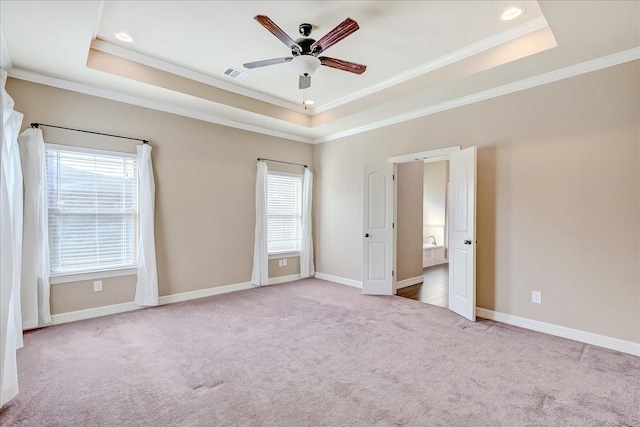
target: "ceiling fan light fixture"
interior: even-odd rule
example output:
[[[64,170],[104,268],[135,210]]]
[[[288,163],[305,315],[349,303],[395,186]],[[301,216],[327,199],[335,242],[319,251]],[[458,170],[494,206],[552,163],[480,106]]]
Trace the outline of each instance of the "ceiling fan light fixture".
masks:
[[[123,42],[128,43],[132,43],[134,40],[132,36],[126,32],[122,31],[121,31],[114,34],[115,38]]]
[[[298,88],[303,90],[311,87],[311,77],[321,65],[331,68],[360,75],[366,70],[367,66],[339,59],[319,55],[335,44],[339,42],[359,29],[358,23],[351,18],[347,18],[317,41],[309,37],[314,25],[307,23],[300,24],[299,29],[302,36],[295,41],[266,15],[257,15],[253,18],[290,49],[291,56],[244,63],[244,67],[250,69],[290,62],[298,74]]]
[[[520,7],[512,7],[507,9],[502,13],[501,18],[503,21],[507,21],[512,20],[520,16],[524,13],[525,9]]]
[[[300,55],[294,57],[291,61],[292,66],[295,68],[299,75],[306,76],[310,76],[320,67],[321,63],[319,59],[313,56],[309,55]]]

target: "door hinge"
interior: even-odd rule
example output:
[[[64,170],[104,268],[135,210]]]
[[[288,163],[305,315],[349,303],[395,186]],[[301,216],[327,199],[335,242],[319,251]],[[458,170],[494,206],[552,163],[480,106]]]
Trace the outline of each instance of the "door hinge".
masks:
[[[392,278],[394,275],[394,271],[392,269]]]
[[[395,180],[395,174],[392,175],[392,180]]]
[[[395,228],[395,223],[392,223],[392,229]]]

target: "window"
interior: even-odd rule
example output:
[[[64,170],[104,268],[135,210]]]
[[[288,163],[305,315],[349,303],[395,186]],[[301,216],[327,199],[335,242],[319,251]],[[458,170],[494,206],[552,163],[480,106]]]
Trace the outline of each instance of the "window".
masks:
[[[47,144],[46,157],[50,270],[52,276],[135,267],[137,263],[138,213],[138,186],[136,158],[134,154],[82,149]]]
[[[300,251],[301,244],[302,202],[302,176],[277,173],[269,173],[267,179],[267,241],[269,254]]]

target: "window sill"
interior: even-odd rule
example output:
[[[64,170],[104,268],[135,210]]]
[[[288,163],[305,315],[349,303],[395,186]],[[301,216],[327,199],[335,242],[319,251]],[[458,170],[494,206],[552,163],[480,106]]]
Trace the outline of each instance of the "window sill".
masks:
[[[300,251],[289,251],[285,252],[277,252],[269,253],[268,258],[268,259],[272,260],[273,259],[281,259],[295,257],[299,257],[300,255]]]
[[[108,270],[84,272],[82,273],[70,274],[51,276],[49,281],[51,285],[75,282],[116,277],[128,276],[137,274],[137,266],[127,268]]]

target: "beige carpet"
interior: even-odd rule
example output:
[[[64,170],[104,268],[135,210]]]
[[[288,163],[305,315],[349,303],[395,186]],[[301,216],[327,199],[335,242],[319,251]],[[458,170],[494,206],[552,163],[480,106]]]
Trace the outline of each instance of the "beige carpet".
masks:
[[[2,426],[640,426],[640,358],[488,321],[471,323],[443,309],[403,298],[362,296],[356,289],[312,279],[41,329],[25,335],[25,348],[19,351],[20,394],[0,414]]]

